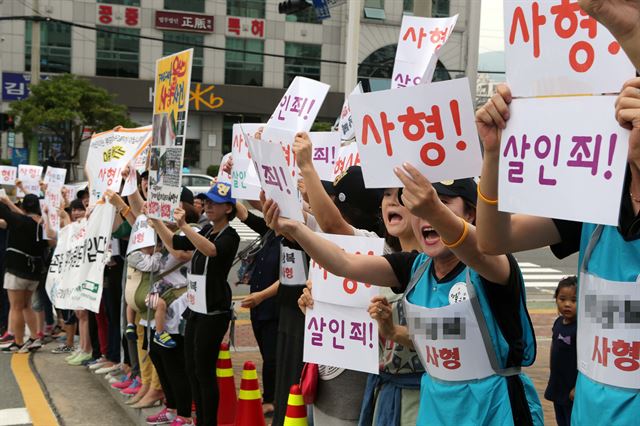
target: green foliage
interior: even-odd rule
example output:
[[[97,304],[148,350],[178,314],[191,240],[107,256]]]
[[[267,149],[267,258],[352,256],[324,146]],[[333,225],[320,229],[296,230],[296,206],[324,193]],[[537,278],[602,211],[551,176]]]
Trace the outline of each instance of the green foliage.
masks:
[[[327,132],[332,130],[333,123],[329,122],[315,122],[312,126],[311,131],[318,132]]]
[[[218,175],[220,165],[211,165],[209,166],[208,166],[206,170],[206,174],[210,176],[215,177]]]
[[[4,159],[0,159],[0,165],[10,165],[8,166],[12,165],[12,163],[11,159],[6,159],[2,158]]]
[[[115,103],[113,97],[104,89],[94,86],[88,81],[70,74],[63,74],[30,86],[31,93],[29,98],[11,103],[9,113],[16,118],[16,131],[24,134],[29,137],[42,131],[51,132],[64,140],[63,149],[72,160],[77,156],[85,129],[90,129],[96,132],[108,130],[120,125],[124,127],[136,127],[135,123],[128,118],[126,106]]]

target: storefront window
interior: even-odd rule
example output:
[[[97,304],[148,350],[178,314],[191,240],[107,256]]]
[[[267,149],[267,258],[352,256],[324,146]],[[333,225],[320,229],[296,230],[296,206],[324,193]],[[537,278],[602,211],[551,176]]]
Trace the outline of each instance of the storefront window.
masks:
[[[254,52],[259,52],[255,54],[231,51],[226,51],[225,70],[225,84],[230,84],[259,86],[263,86],[263,70],[264,60],[262,54],[264,47],[264,40],[258,40],[226,37],[226,48]]]
[[[205,9],[205,0],[164,0],[164,9],[171,10],[176,10],[193,12],[204,13]]]
[[[449,17],[450,11],[450,0],[432,0],[432,17]]]
[[[40,27],[41,34],[40,65],[41,72],[62,73],[71,73],[71,26],[56,22],[41,22]],[[26,21],[25,44],[25,71],[31,71],[31,47],[32,21]]]
[[[248,17],[264,19],[265,17],[265,0],[227,0],[227,15],[231,16]]]
[[[183,166],[192,169],[200,169],[200,146],[201,142],[197,139],[186,139],[186,142],[184,146],[184,159]]]
[[[238,123],[260,123],[265,122],[258,116],[232,115],[228,114],[223,117],[223,132],[222,153],[223,155],[232,151],[233,124]]]
[[[97,26],[96,55],[96,75],[101,76],[110,76],[119,77],[138,78],[139,72],[139,36],[140,30],[136,29],[125,29],[123,28],[115,29],[108,27]],[[102,31],[100,30],[116,31],[118,33]]]
[[[286,14],[286,21],[289,22],[314,23],[312,24],[322,24],[322,21],[317,19],[316,11],[313,7],[309,7],[305,9],[296,13]]]
[[[204,40],[204,35],[185,32],[163,31],[163,56],[165,56],[185,50],[190,48],[194,48],[191,80],[195,82],[202,82],[203,78],[204,50],[203,46]]]
[[[296,43],[292,43],[286,42],[285,48],[284,88],[288,87],[296,76],[302,76],[318,80],[320,80],[321,58],[321,45]]]
[[[385,19],[384,4],[384,0],[364,0],[364,17],[370,19],[383,20]]]
[[[410,14],[414,13],[413,12],[414,6],[414,0],[403,0],[403,12]]]

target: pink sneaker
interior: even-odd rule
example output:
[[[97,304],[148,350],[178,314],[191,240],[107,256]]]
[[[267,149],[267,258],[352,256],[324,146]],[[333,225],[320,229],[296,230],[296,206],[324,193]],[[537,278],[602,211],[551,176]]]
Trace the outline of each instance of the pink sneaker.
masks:
[[[170,424],[176,418],[176,414],[170,411],[166,407],[154,415],[148,416],[146,419],[147,424],[152,425],[157,425]]]
[[[138,378],[135,378],[130,385],[126,388],[120,391],[121,394],[126,395],[134,395],[139,391],[142,386],[142,385]]]
[[[118,389],[122,390],[127,388],[132,384],[134,380],[131,376],[131,373],[126,376],[124,380],[111,384],[111,388]]]
[[[194,425],[194,423],[193,422],[189,420],[185,420],[185,419],[179,416],[178,416],[171,422],[170,426],[179,426],[190,425]]]

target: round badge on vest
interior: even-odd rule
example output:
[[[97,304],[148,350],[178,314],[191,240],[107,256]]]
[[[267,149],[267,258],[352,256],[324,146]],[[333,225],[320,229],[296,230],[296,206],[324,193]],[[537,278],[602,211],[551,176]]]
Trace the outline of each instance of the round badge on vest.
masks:
[[[466,283],[462,282],[457,282],[459,283],[454,284],[450,290],[448,296],[450,304],[460,303],[469,299]]]

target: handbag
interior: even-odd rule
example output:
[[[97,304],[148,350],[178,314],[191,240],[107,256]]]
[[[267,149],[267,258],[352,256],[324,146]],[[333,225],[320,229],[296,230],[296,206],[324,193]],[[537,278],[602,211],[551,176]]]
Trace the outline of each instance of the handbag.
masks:
[[[318,365],[314,363],[305,363],[302,370],[300,381],[300,386],[303,398],[305,404],[309,405],[314,403],[316,399],[318,382],[319,378],[319,372]]]

